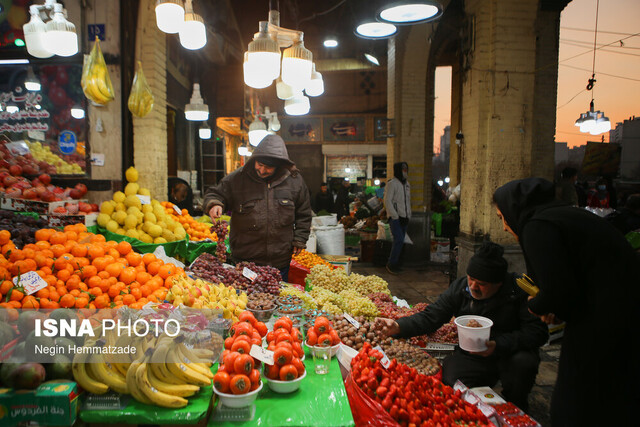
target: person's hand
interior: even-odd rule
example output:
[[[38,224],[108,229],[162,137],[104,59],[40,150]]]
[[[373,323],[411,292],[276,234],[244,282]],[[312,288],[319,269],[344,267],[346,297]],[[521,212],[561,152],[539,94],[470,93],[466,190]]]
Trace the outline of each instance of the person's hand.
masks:
[[[469,353],[480,356],[487,357],[493,354],[495,350],[496,346],[496,342],[492,340],[487,340],[486,343],[487,349],[483,351],[479,352],[469,352]]]
[[[385,337],[395,335],[400,333],[400,328],[397,322],[391,319],[385,318],[376,318],[374,326],[376,330],[380,331],[381,335]]]
[[[303,248],[298,247],[294,246],[293,249],[293,255],[298,255],[302,252]]]
[[[218,205],[214,205],[210,210],[209,212],[209,216],[213,219],[215,219],[219,218],[222,214],[222,206]]]
[[[556,316],[555,314],[551,313],[544,314],[542,315],[535,313],[529,309],[528,311],[532,314],[540,318],[544,323],[549,324],[561,324],[563,321]],[[529,300],[533,299],[535,297],[529,296],[528,299]]]

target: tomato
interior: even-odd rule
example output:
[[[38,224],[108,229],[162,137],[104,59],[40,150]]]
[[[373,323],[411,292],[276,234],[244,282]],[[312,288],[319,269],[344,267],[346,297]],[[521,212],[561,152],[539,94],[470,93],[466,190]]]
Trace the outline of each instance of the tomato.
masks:
[[[279,366],[274,364],[275,365],[265,365],[266,367],[266,372],[265,374],[268,379],[276,379],[276,381],[279,377],[280,366],[279,368]]]
[[[298,357],[302,358],[304,354],[304,352],[299,342],[294,342],[292,346],[293,351]]]
[[[253,339],[257,339],[261,341],[262,340],[262,336],[255,330],[254,330],[251,335],[252,340]]]
[[[292,361],[291,364],[295,367],[299,375],[301,375],[303,374],[305,370],[305,366],[304,364],[299,358],[295,357],[291,359],[293,360]]]
[[[230,376],[227,372],[219,370],[215,375],[213,379],[213,383],[217,390],[223,393],[228,393],[230,388],[229,389],[230,381]]]
[[[240,375],[236,375],[231,378],[230,385],[230,389],[233,394],[245,394],[249,392],[251,388],[251,382],[248,376],[241,374]]]
[[[301,332],[298,328],[293,327],[290,333],[291,337],[299,342],[303,342],[304,338],[302,333]]]
[[[251,324],[253,326],[257,321],[253,313],[247,310],[248,311],[244,311],[238,316],[238,320],[241,322],[247,322]]]
[[[330,334],[326,333],[321,335],[318,338],[317,346],[326,347],[331,346],[332,344],[332,340]]]
[[[276,347],[276,345],[274,341],[270,341],[272,342],[269,342],[267,349],[271,351],[275,351]]]
[[[286,322],[288,321],[284,320],[289,318],[284,317],[279,319],[274,323],[274,331],[278,329],[282,328],[289,332],[291,331],[292,323]]]
[[[235,324],[231,328],[230,332],[233,336],[240,335],[250,335],[253,329],[253,328],[250,323],[244,322],[239,322]]]
[[[236,358],[234,364],[234,369],[237,374],[244,374],[248,376],[254,368],[254,364],[253,357],[248,354],[242,354]]]
[[[237,340],[233,345],[231,349],[232,352],[237,352],[243,354],[248,354],[250,351],[252,343],[242,340]]]
[[[282,366],[290,363],[292,359],[292,351],[289,349],[282,347],[280,347],[275,349],[274,356],[274,362],[280,366]]]
[[[250,372],[249,377],[252,384],[252,388],[254,385],[257,389],[257,386],[259,386],[260,380],[261,374],[260,376],[260,372],[258,369],[254,369]]]
[[[252,339],[251,342],[252,345],[255,345],[260,347],[261,345],[262,347],[262,340],[260,339]]]
[[[291,381],[297,378],[298,376],[298,372],[294,365],[292,364],[285,364],[280,370],[279,377],[281,381]]]
[[[314,330],[310,329],[307,333],[307,344],[310,346],[314,346],[317,344],[318,336]]]
[[[329,320],[325,317],[321,316],[315,319],[314,326],[319,334],[328,333],[330,333],[329,332],[331,328]]]

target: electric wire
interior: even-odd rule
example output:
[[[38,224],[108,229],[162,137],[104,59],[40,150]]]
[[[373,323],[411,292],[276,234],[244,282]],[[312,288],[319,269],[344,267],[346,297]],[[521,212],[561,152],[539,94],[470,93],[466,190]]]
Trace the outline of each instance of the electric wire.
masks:
[[[560,29],[575,31],[591,32],[591,33],[595,30],[590,29],[571,27],[560,27]],[[604,34],[623,35],[634,35],[631,33],[617,32],[600,30],[599,32]]]
[[[570,99],[566,102],[560,106],[559,106],[555,109],[558,110],[569,104],[571,102],[578,96],[584,92],[588,90],[584,88],[582,89]]]
[[[603,75],[611,77],[623,79],[631,81],[640,82],[640,79],[637,79],[618,75],[610,74],[602,72],[598,72],[599,75]],[[562,66],[582,71],[589,71],[588,69],[584,68],[577,67],[565,64],[559,64]]]

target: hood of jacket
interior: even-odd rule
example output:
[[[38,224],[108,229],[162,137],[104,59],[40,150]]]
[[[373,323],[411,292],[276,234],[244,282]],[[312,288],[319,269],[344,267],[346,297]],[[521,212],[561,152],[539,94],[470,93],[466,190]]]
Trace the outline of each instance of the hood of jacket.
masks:
[[[543,178],[526,178],[512,181],[498,188],[495,192],[493,198],[498,208],[501,212],[506,222],[515,233],[520,236],[525,223],[534,213],[537,207],[552,202],[555,197],[555,191],[553,183]]]
[[[402,170],[404,166],[406,166],[408,170],[408,164],[405,162],[396,162],[398,163],[394,163],[393,167],[394,173],[394,177],[403,183],[407,182],[403,175]]]
[[[251,157],[245,165],[245,169],[249,169],[250,164],[252,169],[257,157],[268,157],[276,159],[282,162],[282,166],[289,168],[295,165],[290,159],[283,139],[277,135],[269,134],[259,144],[253,152]]]

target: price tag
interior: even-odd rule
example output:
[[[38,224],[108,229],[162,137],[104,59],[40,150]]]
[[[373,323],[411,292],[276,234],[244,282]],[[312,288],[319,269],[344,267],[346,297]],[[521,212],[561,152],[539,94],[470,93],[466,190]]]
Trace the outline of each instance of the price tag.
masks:
[[[244,266],[242,275],[247,278],[253,282],[253,281],[257,278],[258,274],[251,270]]]
[[[250,353],[251,356],[269,365],[274,365],[274,352],[263,348],[254,344],[251,348]]]
[[[374,346],[374,350],[377,350],[381,352],[383,356],[381,360],[380,361],[382,365],[385,369],[388,368],[391,362],[386,355],[384,351],[380,346],[376,346],[375,348]]]
[[[29,138],[40,141],[45,141],[45,133],[41,131],[32,130],[28,130],[27,132]]]
[[[34,271],[31,271],[14,278],[13,281],[14,285],[23,287],[26,295],[30,295],[37,292],[42,289],[46,288],[49,284],[43,279]]]
[[[178,215],[182,215],[182,211],[181,210],[178,206],[174,204],[173,207],[173,208],[176,212]]]
[[[22,156],[27,154],[31,151],[30,150],[28,146],[24,140],[18,140],[20,141],[16,141],[5,144],[6,148],[14,155],[18,156]]]
[[[150,204],[151,203],[150,196],[142,195],[137,195],[142,205]]]
[[[361,328],[359,322],[349,315],[350,314],[344,313],[344,318],[357,329]]]

